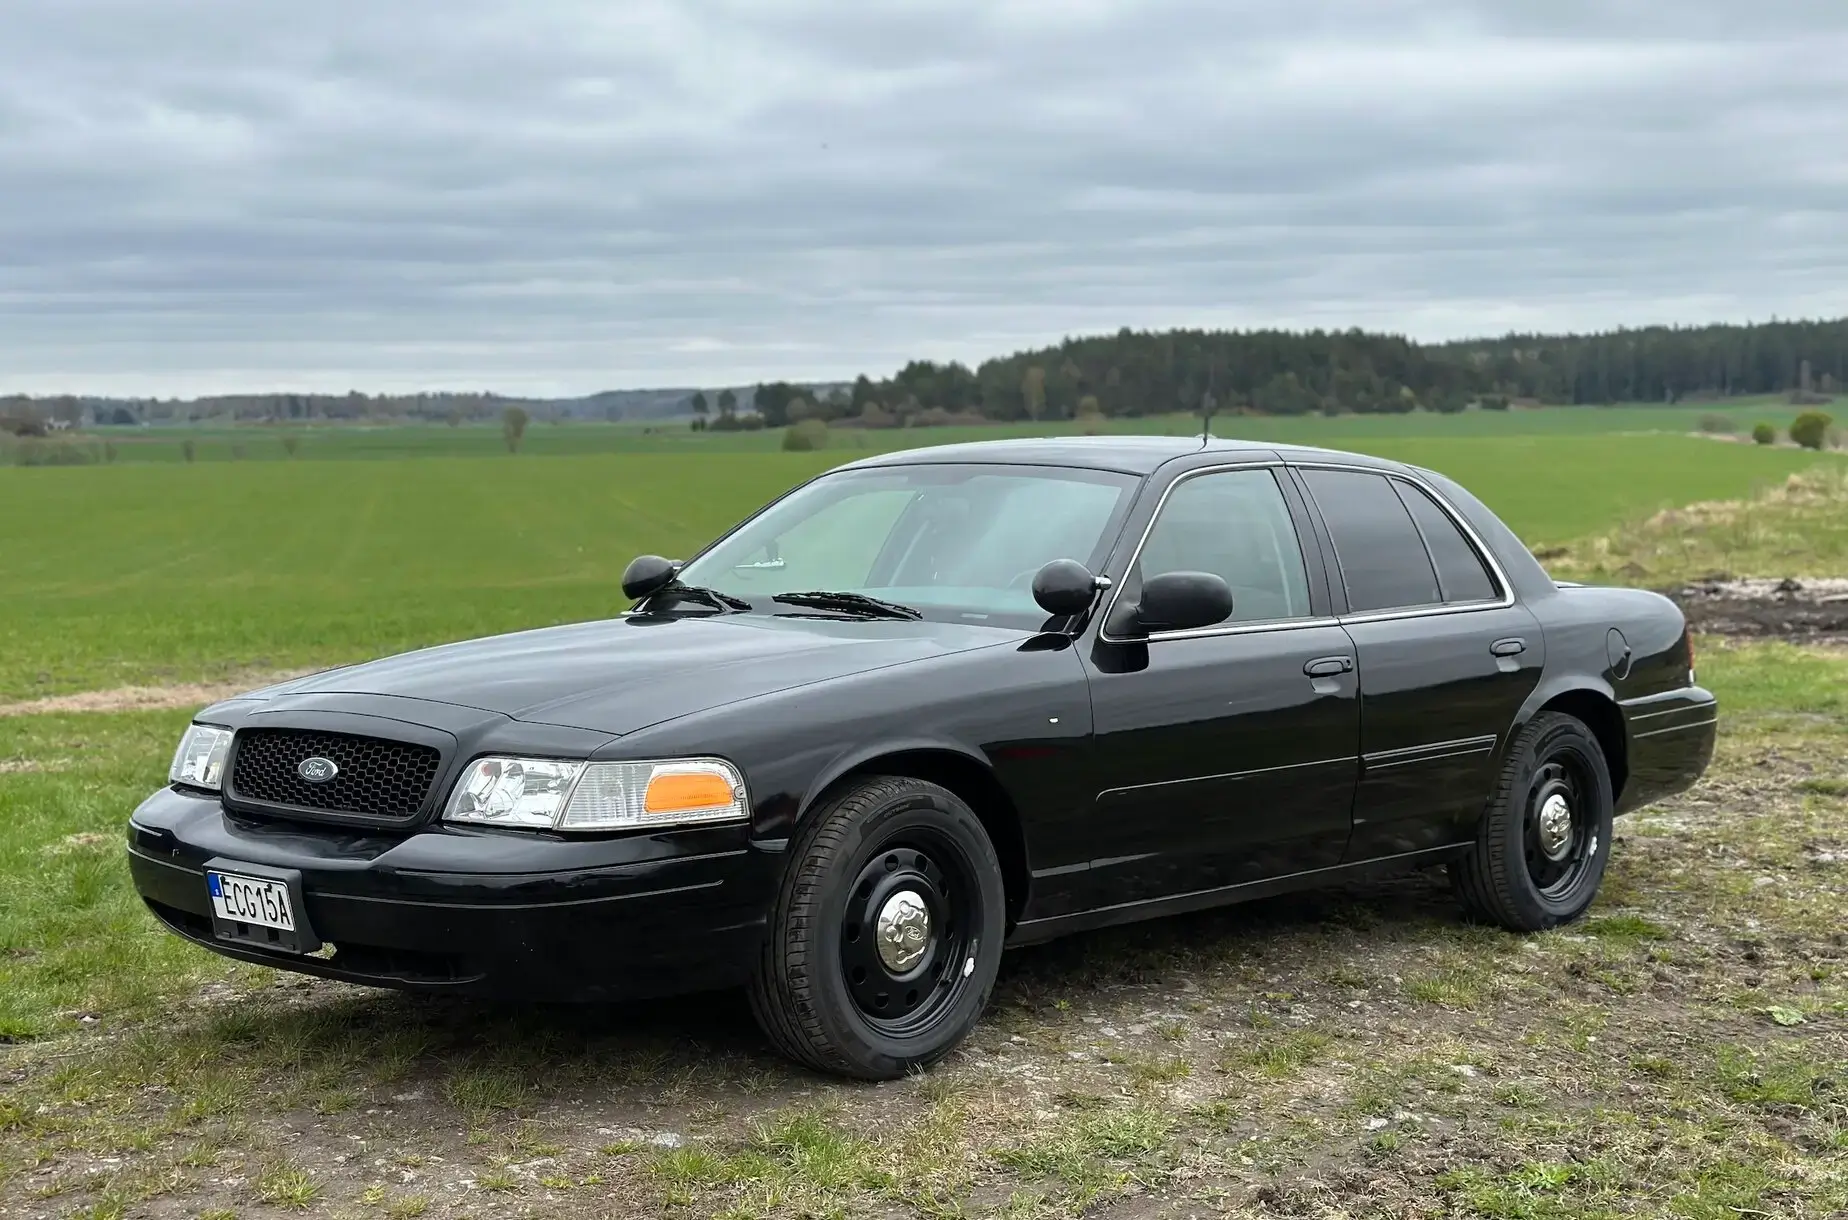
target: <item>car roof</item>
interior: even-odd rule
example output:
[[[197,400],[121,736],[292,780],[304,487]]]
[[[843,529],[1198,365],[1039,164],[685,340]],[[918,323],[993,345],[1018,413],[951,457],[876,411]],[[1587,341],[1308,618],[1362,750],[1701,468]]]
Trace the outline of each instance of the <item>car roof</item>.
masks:
[[[1293,462],[1333,461],[1388,470],[1406,470],[1402,464],[1375,457],[1336,450],[1211,436],[1112,435],[1005,439],[944,445],[880,454],[851,463],[845,469],[903,465],[959,463],[983,463],[1056,466],[1113,471],[1146,476],[1168,462],[1197,455],[1278,457]]]

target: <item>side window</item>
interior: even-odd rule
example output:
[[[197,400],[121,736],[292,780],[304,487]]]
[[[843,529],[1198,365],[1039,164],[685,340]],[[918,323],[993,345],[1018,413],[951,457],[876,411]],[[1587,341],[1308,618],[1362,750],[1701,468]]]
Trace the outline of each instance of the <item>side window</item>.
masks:
[[[1198,475],[1180,482],[1168,496],[1142,550],[1133,578],[1136,582],[1172,571],[1206,571],[1223,577],[1231,588],[1235,606],[1229,622],[1253,622],[1308,616],[1310,608],[1305,565],[1292,519],[1274,475],[1268,468]]]
[[[1496,585],[1480,554],[1464,535],[1453,519],[1420,488],[1401,480],[1394,480],[1394,486],[1418,527],[1435,566],[1442,596],[1449,603],[1493,600],[1499,595]]]
[[[1307,469],[1302,472],[1332,537],[1351,611],[1358,613],[1431,605],[1441,601],[1436,573],[1415,522],[1385,476],[1365,472]]]

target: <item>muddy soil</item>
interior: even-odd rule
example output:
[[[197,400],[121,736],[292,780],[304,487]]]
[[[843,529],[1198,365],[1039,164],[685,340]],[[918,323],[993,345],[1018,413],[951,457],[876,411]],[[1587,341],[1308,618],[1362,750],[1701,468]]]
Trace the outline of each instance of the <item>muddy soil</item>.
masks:
[[[1848,645],[1848,578],[1763,580],[1735,579],[1722,574],[1704,578],[1676,588],[1661,590],[1681,606],[1695,632],[1749,638],[1780,638],[1799,643]]]

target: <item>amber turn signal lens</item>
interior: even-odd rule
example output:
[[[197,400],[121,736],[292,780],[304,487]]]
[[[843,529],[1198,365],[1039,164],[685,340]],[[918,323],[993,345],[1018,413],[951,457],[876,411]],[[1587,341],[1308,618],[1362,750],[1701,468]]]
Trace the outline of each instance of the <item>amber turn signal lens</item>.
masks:
[[[649,781],[644,802],[645,813],[660,814],[719,808],[731,805],[737,797],[727,777],[707,771],[668,772],[656,773]]]

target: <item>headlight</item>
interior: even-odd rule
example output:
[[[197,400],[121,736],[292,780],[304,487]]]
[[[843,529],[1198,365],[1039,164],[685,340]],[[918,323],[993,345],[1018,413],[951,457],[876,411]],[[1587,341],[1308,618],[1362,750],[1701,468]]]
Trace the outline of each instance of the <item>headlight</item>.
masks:
[[[457,781],[443,816],[448,822],[574,831],[600,831],[745,820],[750,811],[742,775],[729,762],[710,758],[662,761],[588,763],[490,756],[474,761]]]
[[[233,736],[232,730],[204,725],[194,724],[188,728],[175,754],[170,770],[170,782],[216,791],[221,787],[226,758]]]

